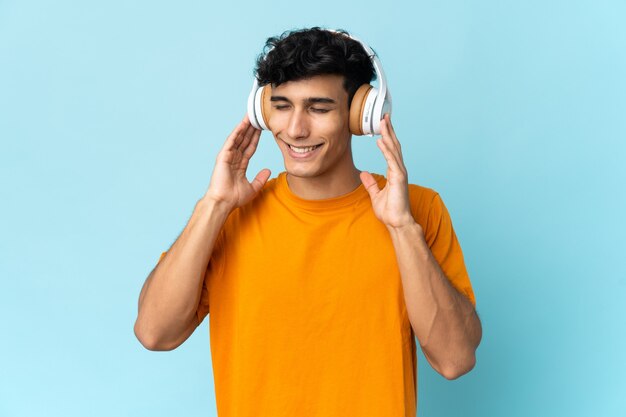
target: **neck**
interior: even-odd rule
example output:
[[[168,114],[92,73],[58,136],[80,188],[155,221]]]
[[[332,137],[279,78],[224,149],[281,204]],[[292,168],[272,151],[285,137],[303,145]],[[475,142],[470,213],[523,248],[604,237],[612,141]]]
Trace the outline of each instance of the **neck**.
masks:
[[[351,167],[343,172],[330,175],[323,175],[312,177],[297,177],[287,173],[287,181],[290,191],[300,198],[311,200],[327,199],[341,196],[349,193],[362,184],[359,176],[360,172],[353,164]]]

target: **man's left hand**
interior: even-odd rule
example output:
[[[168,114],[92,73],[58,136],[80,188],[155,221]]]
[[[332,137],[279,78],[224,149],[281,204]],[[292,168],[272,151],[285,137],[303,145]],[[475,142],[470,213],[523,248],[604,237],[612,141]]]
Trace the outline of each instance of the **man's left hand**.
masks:
[[[381,191],[373,176],[368,172],[364,171],[360,172],[360,178],[370,196],[376,217],[389,228],[400,228],[416,224],[410,210],[408,190],[408,176],[401,152],[401,147],[391,123],[390,117],[387,113],[381,121],[381,138],[377,139],[376,143],[386,159],[388,167],[386,184]]]

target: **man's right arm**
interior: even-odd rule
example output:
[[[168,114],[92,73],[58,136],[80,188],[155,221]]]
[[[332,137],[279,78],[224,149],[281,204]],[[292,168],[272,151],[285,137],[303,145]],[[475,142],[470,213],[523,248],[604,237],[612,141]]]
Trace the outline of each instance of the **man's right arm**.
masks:
[[[188,223],[179,237],[169,250],[166,255],[157,265],[144,283],[139,299],[139,310],[134,330],[137,337],[144,347],[150,350],[172,350],[184,342],[193,332],[199,324],[196,314],[206,270],[216,241],[229,213],[229,209],[211,200],[203,199],[198,202]]]
[[[140,293],[138,314],[134,328],[135,334],[144,347],[150,350],[172,350],[184,342],[199,324],[196,312],[199,304],[204,279],[216,240],[228,216],[235,208],[243,206],[253,199],[267,181],[271,173],[269,169],[262,169],[250,183],[245,176],[250,158],[256,150],[261,132],[253,127],[246,116],[228,137],[217,157],[209,187],[203,198],[198,202],[188,223],[181,234],[162,260],[157,265],[146,280]]]

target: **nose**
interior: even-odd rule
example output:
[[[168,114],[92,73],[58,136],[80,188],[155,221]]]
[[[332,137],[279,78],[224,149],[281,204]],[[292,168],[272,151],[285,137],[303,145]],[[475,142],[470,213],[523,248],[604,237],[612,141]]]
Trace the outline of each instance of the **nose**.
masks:
[[[287,134],[293,139],[297,139],[304,138],[308,137],[309,133],[309,128],[308,123],[307,116],[304,110],[300,109],[295,109],[290,116],[287,130]]]

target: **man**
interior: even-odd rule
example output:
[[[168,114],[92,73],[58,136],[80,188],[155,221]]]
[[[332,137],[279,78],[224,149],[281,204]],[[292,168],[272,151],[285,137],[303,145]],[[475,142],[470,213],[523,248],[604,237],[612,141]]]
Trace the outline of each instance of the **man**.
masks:
[[[430,189],[409,183],[401,148],[388,115],[381,122],[382,137],[376,141],[388,164],[387,177],[358,170],[352,158],[348,108],[359,85],[370,82],[374,75],[370,59],[360,43],[343,34],[315,28],[287,33],[267,41],[274,48],[257,62],[258,83],[271,86],[269,127],[284,158],[285,171],[269,182],[270,170],[262,169],[250,183],[245,172],[259,141],[260,130],[254,128],[246,116],[227,139],[217,159],[207,192],[198,202],[187,226],[147,279],[140,295],[135,333],[146,349],[171,350],[183,343],[210,311],[210,331],[217,406],[219,416],[414,416],[416,412],[416,337],[431,366],[450,380],[472,370],[481,334],[474,296],[448,212],[438,194]]]

